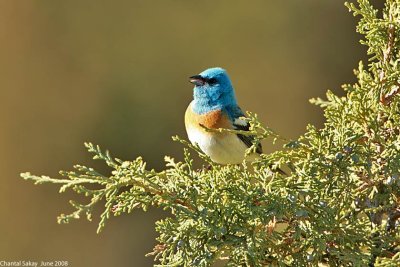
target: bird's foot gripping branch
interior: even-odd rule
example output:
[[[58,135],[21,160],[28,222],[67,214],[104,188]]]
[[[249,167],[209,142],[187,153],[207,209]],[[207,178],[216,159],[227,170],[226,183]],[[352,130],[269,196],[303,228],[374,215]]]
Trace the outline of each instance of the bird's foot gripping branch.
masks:
[[[339,97],[328,91],[326,100],[316,99],[312,101],[324,109],[326,123],[321,130],[309,125],[305,134],[295,141],[287,141],[284,148],[272,154],[264,155],[253,164],[231,165],[214,164],[197,148],[179,139],[185,145],[183,162],[178,162],[166,157],[166,169],[160,172],[147,169],[141,157],[131,162],[114,159],[90,143],[85,146],[98,158],[104,160],[111,169],[111,175],[103,175],[90,168],[75,165],[75,172],[61,172],[65,179],[57,179],[25,173],[23,177],[36,183],[56,183],[61,185],[60,192],[70,188],[89,197],[88,205],[71,202],[75,209],[72,214],[60,216],[59,221],[64,223],[84,215],[91,219],[92,210],[98,202],[105,201],[105,208],[99,223],[99,231],[104,227],[104,222],[111,216],[131,212],[137,208],[147,209],[150,205],[169,210],[172,215],[156,223],[156,228],[159,233],[158,244],[152,253],[162,266],[208,266],[217,261],[223,261],[229,266],[318,266],[398,266],[400,259],[400,114],[399,82],[400,72],[400,4],[398,0],[387,0],[382,13],[374,8],[368,0],[360,0],[346,6],[356,15],[361,17],[357,30],[366,37],[361,42],[368,47],[369,61],[366,68],[361,62],[356,73],[358,81],[355,85],[344,85],[345,97]],[[261,126],[256,118],[252,115],[250,133],[257,136],[252,149],[256,149],[257,142],[266,137],[277,137],[268,129]],[[200,170],[193,167],[193,160],[189,151],[197,153],[213,168]],[[283,165],[289,172],[288,176],[270,170]]]

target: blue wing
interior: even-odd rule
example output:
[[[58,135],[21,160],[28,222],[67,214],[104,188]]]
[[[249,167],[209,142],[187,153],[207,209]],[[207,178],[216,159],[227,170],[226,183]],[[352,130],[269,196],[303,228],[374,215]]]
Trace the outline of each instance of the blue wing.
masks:
[[[247,120],[241,119],[241,117],[246,117],[242,110],[241,111],[240,107],[236,106],[237,107],[233,107],[227,108],[227,112],[232,122],[234,129],[244,131],[249,131],[250,125]],[[237,134],[238,138],[248,147],[252,147],[254,140],[254,136],[249,136],[245,135]],[[256,148],[256,152],[260,154],[262,153],[262,147],[260,143],[258,143]]]

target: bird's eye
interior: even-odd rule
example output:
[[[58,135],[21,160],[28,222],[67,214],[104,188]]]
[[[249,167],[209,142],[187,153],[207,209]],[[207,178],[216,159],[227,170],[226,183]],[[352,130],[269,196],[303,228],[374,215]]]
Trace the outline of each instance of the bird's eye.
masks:
[[[217,83],[217,79],[216,78],[212,78],[208,80],[208,84],[212,85]]]

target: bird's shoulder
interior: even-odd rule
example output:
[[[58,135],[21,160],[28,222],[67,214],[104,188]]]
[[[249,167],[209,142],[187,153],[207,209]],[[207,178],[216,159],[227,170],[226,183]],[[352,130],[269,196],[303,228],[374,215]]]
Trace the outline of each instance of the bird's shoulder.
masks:
[[[224,109],[225,112],[228,116],[231,121],[232,124],[235,129],[248,130],[249,128],[249,124],[247,120],[243,118],[245,118],[246,117],[244,113],[239,106],[235,105],[233,106],[229,106]]]

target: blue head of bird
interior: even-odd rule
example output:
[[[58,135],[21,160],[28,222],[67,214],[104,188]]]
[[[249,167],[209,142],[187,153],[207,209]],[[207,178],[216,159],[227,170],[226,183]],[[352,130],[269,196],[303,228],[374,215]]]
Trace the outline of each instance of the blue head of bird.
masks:
[[[190,82],[195,85],[194,90],[194,98],[193,109],[196,113],[201,114],[211,111],[219,109],[223,109],[237,104],[235,95],[234,90],[229,77],[226,71],[221,68],[218,67],[214,68],[209,68],[197,75],[190,77]]]

